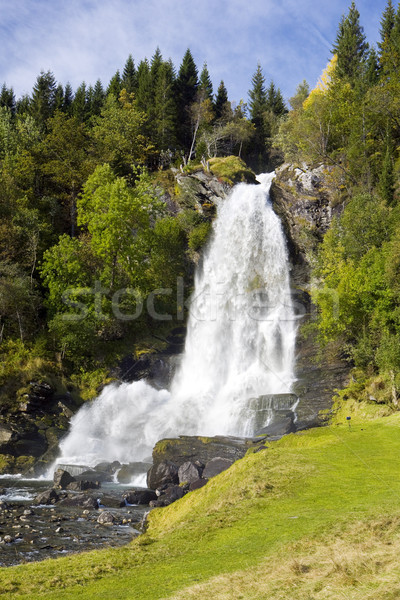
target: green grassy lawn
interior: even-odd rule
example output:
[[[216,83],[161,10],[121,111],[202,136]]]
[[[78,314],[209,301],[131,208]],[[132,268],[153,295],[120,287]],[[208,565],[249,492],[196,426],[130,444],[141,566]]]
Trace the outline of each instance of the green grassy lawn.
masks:
[[[126,547],[93,552],[0,570],[1,598],[113,599],[210,598],[297,598],[306,600],[325,598],[400,598],[400,578],[395,575],[400,547],[400,414],[365,422],[356,418],[351,430],[347,424],[321,428],[287,436],[278,442],[270,443],[268,449],[245,457],[201,489],[191,493],[175,504],[152,512],[148,532]],[[375,595],[384,582],[386,595]]]

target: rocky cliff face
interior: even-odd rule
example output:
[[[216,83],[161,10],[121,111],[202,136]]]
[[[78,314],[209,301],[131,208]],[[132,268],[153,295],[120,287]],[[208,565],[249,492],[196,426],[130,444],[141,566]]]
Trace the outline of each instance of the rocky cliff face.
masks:
[[[297,381],[295,391],[301,399],[297,409],[299,427],[321,422],[318,412],[331,407],[334,390],[345,386],[348,378],[349,364],[337,357],[337,353],[325,353],[323,358],[319,358],[315,335],[305,337],[302,333],[305,324],[309,323],[316,309],[310,300],[311,278],[311,271],[318,247],[330,225],[333,217],[340,215],[342,208],[341,203],[335,204],[334,191],[329,184],[329,168],[322,165],[312,169],[305,166],[298,168],[285,164],[276,170],[277,175],[272,185],[271,194],[274,209],[280,217],[287,236],[291,266],[291,279],[294,299],[299,316],[300,326],[297,349]]]

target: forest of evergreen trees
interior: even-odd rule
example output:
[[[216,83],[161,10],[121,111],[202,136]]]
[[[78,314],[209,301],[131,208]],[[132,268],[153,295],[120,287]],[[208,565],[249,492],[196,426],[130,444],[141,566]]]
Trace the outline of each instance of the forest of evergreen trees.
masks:
[[[120,299],[125,313],[134,313],[139,302],[154,288],[176,287],[177,278],[187,273],[190,250],[199,249],[210,227],[199,214],[185,210],[173,215],[162,198],[159,182],[171,184],[167,169],[212,157],[236,154],[256,170],[266,169],[272,147],[297,166],[325,164],[335,202],[344,206],[343,216],[334,222],[315,261],[314,278],[317,283],[314,299],[321,312],[317,323],[321,344],[334,344],[367,375],[382,377],[382,388],[396,403],[400,386],[400,240],[399,189],[400,154],[400,9],[389,0],[381,18],[380,39],[376,49],[368,44],[354,2],[339,24],[330,62],[314,90],[303,80],[287,109],[282,94],[273,82],[266,83],[260,64],[252,77],[248,102],[231,103],[222,80],[215,95],[206,63],[200,73],[188,49],[178,70],[156,50],[151,60],[144,59],[136,66],[130,55],[122,71],[117,71],[105,89],[99,79],[93,86],[82,83],[75,92],[69,84],[59,85],[51,72],[40,72],[31,95],[16,99],[11,86],[3,85],[0,95],[0,344],[3,364],[31,353],[51,357],[56,353],[72,365],[91,366],[100,343],[123,337],[127,328],[144,327],[143,322],[128,323],[110,317],[112,299],[120,288],[136,290]],[[86,318],[78,321],[64,319],[65,313],[87,293]],[[332,319],[332,289],[339,299],[340,318]],[[96,284],[103,288],[100,310],[104,317],[99,322],[99,296],[91,292]],[[160,309],[175,309],[164,296]]]

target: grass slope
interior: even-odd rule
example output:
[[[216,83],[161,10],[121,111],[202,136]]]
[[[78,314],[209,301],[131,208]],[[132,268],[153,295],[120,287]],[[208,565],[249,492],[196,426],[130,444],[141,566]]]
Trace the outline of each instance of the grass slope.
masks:
[[[398,555],[400,548],[400,414],[364,422],[356,419],[351,430],[343,424],[287,436],[264,451],[247,456],[200,489],[167,508],[152,511],[148,532],[123,549],[109,549],[0,570],[2,598],[113,599],[149,600],[164,598],[275,599],[286,598],[304,600],[334,598],[391,600],[400,596]]]

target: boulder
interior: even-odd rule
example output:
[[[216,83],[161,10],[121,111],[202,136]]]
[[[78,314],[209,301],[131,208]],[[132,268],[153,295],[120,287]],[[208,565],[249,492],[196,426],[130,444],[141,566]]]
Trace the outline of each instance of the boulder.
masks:
[[[9,442],[12,441],[13,433],[13,431],[8,427],[4,425],[0,424],[0,450],[3,446],[6,447]]]
[[[96,471],[107,473],[113,475],[117,470],[121,468],[121,463],[118,461],[114,461],[112,462],[103,462],[98,464],[92,469]]]
[[[78,481],[94,482],[98,483],[107,482],[113,482],[113,477],[110,473],[91,470],[89,470],[73,476]]]
[[[191,461],[187,461],[180,466],[178,472],[179,483],[191,483],[198,480],[201,476],[203,470],[197,465]]]
[[[37,505],[46,505],[55,504],[59,499],[59,497],[55,489],[52,488],[40,493],[34,498],[33,503]]]
[[[293,411],[289,410],[276,410],[274,412],[272,421],[265,427],[257,431],[255,435],[266,435],[270,437],[278,438],[282,436],[295,431],[296,429],[294,422],[294,415]]]
[[[100,495],[98,499],[100,503],[100,505],[109,508],[121,508],[125,506],[125,501],[120,499],[122,498],[109,495],[102,495],[104,494]]]
[[[76,491],[83,491],[91,489],[96,489],[100,488],[100,483],[95,481],[77,480],[78,481],[73,481],[68,484],[67,484],[66,488],[67,490]]]
[[[179,482],[178,473],[178,466],[172,462],[167,460],[160,463],[152,466],[148,472],[147,477],[147,482],[148,488],[154,490],[163,486],[167,484],[176,484]]]
[[[178,438],[169,438],[158,441],[153,450],[153,466],[157,466],[160,462],[170,461],[179,467],[189,461],[200,466],[200,463],[205,464],[214,457],[219,457],[229,459],[235,461],[243,457],[249,448],[260,442],[260,439],[223,436],[208,437],[192,436],[181,436]]]
[[[178,485],[172,485],[167,488],[164,493],[160,498],[165,503],[171,504],[177,500],[182,498],[185,494],[184,490]]]
[[[143,489],[141,490],[129,490],[123,493],[123,497],[126,503],[134,505],[145,505],[149,504],[153,500],[157,500],[157,496],[154,490],[148,489]]]
[[[219,457],[215,457],[208,462],[205,467],[203,474],[204,478],[207,479],[211,478],[217,475],[227,469],[232,465],[234,461],[230,459]]]
[[[97,520],[98,523],[101,524],[106,525],[110,525],[114,523],[115,519],[112,513],[108,511],[102,511]]]
[[[69,472],[62,469],[57,469],[54,474],[53,478],[54,484],[55,487],[61,489],[66,489],[69,484],[76,481],[74,477],[73,477],[68,473]]]
[[[208,480],[206,479],[201,478],[196,481],[192,482],[189,487],[189,491],[193,491],[202,487],[206,484]]]
[[[129,484],[133,478],[137,476],[142,475],[148,471],[151,467],[151,463],[137,462],[127,464],[123,464],[117,474],[117,479],[119,483]]]
[[[68,494],[68,496],[60,501],[59,504],[61,506],[74,507],[76,506],[84,508],[93,509],[97,509],[99,504],[98,498],[84,494]]]

